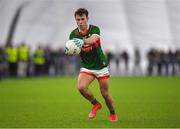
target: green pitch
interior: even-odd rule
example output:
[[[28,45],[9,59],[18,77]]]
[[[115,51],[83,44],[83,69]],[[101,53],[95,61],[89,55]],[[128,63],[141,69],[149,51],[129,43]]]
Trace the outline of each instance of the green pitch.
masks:
[[[14,79],[0,80],[0,128],[16,128],[14,127],[23,128],[31,127],[38,128],[76,128],[110,128],[133,127],[180,127],[180,77],[132,77],[128,78],[122,77],[112,77],[110,81],[110,91],[115,101],[116,110],[119,117],[119,121],[115,123],[108,122],[108,118],[109,114],[102,97],[101,96],[97,85],[97,81],[93,82],[90,88],[101,102],[103,104],[103,108],[98,112],[96,118],[92,120],[88,120],[88,114],[91,108],[91,106],[79,93],[76,88],[76,77],[57,77],[53,78],[44,77],[40,78]]]

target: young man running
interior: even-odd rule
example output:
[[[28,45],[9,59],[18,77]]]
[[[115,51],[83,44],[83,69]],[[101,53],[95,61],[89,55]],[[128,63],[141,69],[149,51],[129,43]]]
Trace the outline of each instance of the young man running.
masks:
[[[113,104],[113,100],[108,90],[109,85],[108,83],[110,75],[108,67],[108,63],[106,58],[101,48],[100,35],[100,29],[96,26],[87,23],[89,19],[88,15],[88,11],[84,8],[80,8],[75,11],[75,12],[74,16],[78,27],[71,32],[69,38],[70,39],[78,38],[83,40],[84,43],[82,47],[80,55],[81,59],[81,63],[82,67],[81,67],[78,79],[78,89],[82,95],[86,99],[93,104],[92,110],[91,110],[89,114],[89,118],[92,119],[96,116],[96,112],[101,109],[102,106],[100,102],[96,100],[96,99],[92,93],[88,88],[92,81],[96,79],[98,80],[101,93],[105,101],[110,113],[109,120],[112,121],[117,121],[118,119],[117,115],[115,112],[114,106]]]

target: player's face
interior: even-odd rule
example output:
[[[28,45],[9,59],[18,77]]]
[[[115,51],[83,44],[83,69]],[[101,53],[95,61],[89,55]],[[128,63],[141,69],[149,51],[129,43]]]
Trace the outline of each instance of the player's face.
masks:
[[[87,18],[85,14],[81,16],[77,15],[76,14],[75,19],[76,21],[78,26],[81,30],[85,30],[87,28],[88,24],[88,16]]]

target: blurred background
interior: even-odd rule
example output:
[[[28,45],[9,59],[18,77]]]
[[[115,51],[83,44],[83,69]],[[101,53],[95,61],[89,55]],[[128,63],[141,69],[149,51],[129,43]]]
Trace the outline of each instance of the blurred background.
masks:
[[[81,7],[89,9],[89,23],[99,26],[101,31],[101,45],[110,63],[110,69],[112,76],[180,76],[180,20],[180,0],[85,0],[5,0],[0,0],[0,78],[2,79],[12,77],[50,76],[73,76],[78,74],[80,66],[80,60],[78,56],[68,56],[64,55],[64,46],[68,38],[71,31],[77,26],[74,17],[74,13],[76,9]]]

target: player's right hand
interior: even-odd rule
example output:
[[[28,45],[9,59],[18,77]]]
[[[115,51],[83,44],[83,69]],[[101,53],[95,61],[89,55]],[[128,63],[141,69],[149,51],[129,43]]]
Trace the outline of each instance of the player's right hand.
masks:
[[[74,42],[78,47],[82,48],[83,44],[84,46],[84,41],[81,39],[77,38],[73,38]]]

